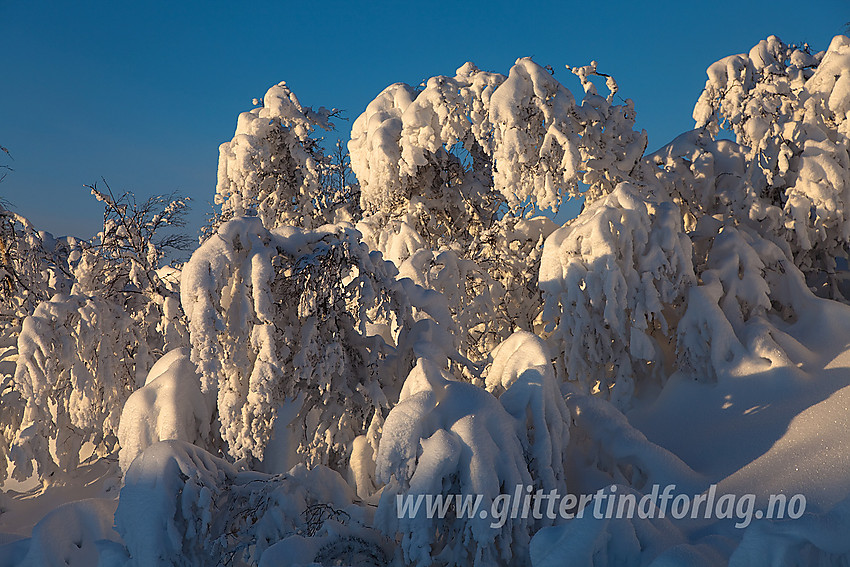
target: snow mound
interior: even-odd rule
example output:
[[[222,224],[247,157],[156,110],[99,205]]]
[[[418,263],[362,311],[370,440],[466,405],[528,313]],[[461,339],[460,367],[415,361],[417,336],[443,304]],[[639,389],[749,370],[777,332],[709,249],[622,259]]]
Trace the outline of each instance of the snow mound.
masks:
[[[59,565],[74,567],[89,567],[98,565],[102,552],[112,552],[116,549],[121,550],[120,538],[113,528],[113,516],[116,506],[115,500],[97,499],[90,499],[67,503],[56,508],[35,525],[30,538],[0,546],[0,567],[41,567]]]
[[[121,469],[126,472],[135,458],[149,446],[159,441],[170,440],[179,440],[201,445],[209,439],[213,409],[209,399],[201,392],[199,375],[190,359],[189,348],[173,349],[161,358],[150,371],[145,386],[134,392],[127,400],[122,411],[118,434],[120,446],[119,461]]]

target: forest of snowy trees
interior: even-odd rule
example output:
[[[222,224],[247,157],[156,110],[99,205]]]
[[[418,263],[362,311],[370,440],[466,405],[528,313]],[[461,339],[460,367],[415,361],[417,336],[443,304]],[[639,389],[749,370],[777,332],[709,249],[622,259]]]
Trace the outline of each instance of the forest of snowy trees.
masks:
[[[304,106],[285,82],[272,86],[254,109],[239,115],[233,139],[220,146],[215,214],[197,245],[178,234],[189,203],[173,194],[141,201],[101,184],[89,188],[104,210],[102,228],[93,239],[55,238],[10,209],[0,208],[0,469],[8,491],[0,494],[0,565],[461,565],[656,565],[845,564],[850,560],[850,480],[846,473],[823,477],[805,433],[836,416],[828,401],[847,403],[850,363],[842,358],[850,342],[850,38],[838,35],[824,52],[768,37],[748,52],[714,62],[693,113],[696,126],[649,155],[646,132],[635,130],[636,105],[597,64],[568,68],[585,90],[578,98],[531,58],[520,58],[505,76],[469,64],[413,87],[399,82],[384,89],[353,122],[348,147],[324,148],[321,135],[334,127],[337,110]],[[721,519],[519,517],[493,528],[492,517],[464,517],[453,507],[443,518],[398,515],[399,496],[481,494],[484,510],[520,485],[535,493],[590,494],[609,487],[640,498],[660,483],[696,495],[717,484],[747,493],[803,491],[810,504],[801,519],[755,520],[742,530]],[[85,485],[95,475],[103,493],[67,501],[35,519],[31,536],[2,535],[21,503],[8,483],[38,481],[43,492]],[[560,227],[551,219],[568,199],[584,199],[581,213]],[[825,463],[850,463],[850,447],[837,443]],[[170,250],[190,249],[185,264],[165,265]],[[804,468],[802,486],[781,468],[789,463]],[[681,431],[679,445],[669,442],[671,429]],[[816,425],[801,430],[803,413]]]

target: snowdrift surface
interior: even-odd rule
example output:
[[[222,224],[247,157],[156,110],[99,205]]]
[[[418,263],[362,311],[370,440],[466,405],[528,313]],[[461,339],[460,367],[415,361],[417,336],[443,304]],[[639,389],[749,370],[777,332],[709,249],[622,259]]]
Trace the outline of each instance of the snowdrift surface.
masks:
[[[453,77],[433,77],[418,88],[398,83],[386,88],[353,124],[349,158],[325,155],[313,130],[330,127],[335,111],[304,107],[284,82],[271,88],[258,108],[240,115],[233,140],[222,145],[216,198],[222,213],[183,269],[158,270],[157,229],[183,202],[152,201],[146,207],[93,190],[107,208],[103,231],[91,242],[54,239],[1,208],[2,307],[0,566],[299,565],[542,566],[585,565],[847,565],[850,561],[850,298],[850,39],[839,35],[822,53],[770,37],[748,51],[714,63],[694,111],[696,128],[646,156],[646,133],[634,131],[634,103],[614,104],[618,84],[592,64],[572,69],[585,91],[581,102],[546,69],[524,57],[504,76],[464,64]],[[581,215],[560,227],[538,213],[577,195],[586,199]]]

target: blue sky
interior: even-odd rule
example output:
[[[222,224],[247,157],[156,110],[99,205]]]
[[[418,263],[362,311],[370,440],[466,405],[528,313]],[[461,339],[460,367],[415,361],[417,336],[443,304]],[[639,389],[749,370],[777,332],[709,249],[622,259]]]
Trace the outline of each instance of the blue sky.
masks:
[[[176,191],[193,199],[192,234],[198,229],[214,195],[218,145],[232,137],[238,113],[245,110],[273,84],[285,79],[304,105],[342,108],[350,121],[337,123],[344,138],[353,120],[386,85],[401,81],[416,85],[432,75],[449,74],[469,59],[485,70],[507,72],[516,58],[530,55],[540,64],[554,66],[557,77],[575,93],[581,90],[564,65],[583,65],[594,59],[619,81],[621,95],[635,100],[639,126],[648,130],[651,151],[692,126],[691,111],[705,80],[705,67],[724,56],[745,51],[772,33],[789,42],[807,42],[820,51],[850,20],[850,1],[804,2],[780,0],[769,2],[517,2],[249,2],[56,2],[0,0],[0,53],[4,54],[0,83],[0,144],[12,151],[14,171],[0,184],[0,195],[38,226],[57,234],[93,235],[100,221],[100,208],[82,186],[105,178],[115,191],[131,190],[139,197]]]

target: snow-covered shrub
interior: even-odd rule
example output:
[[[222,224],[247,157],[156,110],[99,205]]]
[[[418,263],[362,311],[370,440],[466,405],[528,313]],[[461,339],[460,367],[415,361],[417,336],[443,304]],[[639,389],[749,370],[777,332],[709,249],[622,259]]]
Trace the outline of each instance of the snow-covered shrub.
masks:
[[[478,517],[458,518],[456,509],[444,518],[428,518],[424,508],[412,517],[398,517],[397,498],[431,495],[482,495],[482,509],[488,509],[500,494],[513,493],[518,485],[527,486],[532,484],[515,420],[502,406],[497,398],[482,388],[452,379],[434,363],[421,358],[405,382],[399,401],[386,418],[377,454],[376,478],[387,485],[383,490],[376,517],[376,526],[391,537],[400,532],[403,563],[419,565],[444,564],[494,565],[520,563],[528,544],[529,519],[509,522],[498,528],[490,527],[494,519]]]
[[[124,542],[135,565],[199,565],[211,562],[209,544],[215,537],[213,525],[220,515],[212,515],[227,489],[237,476],[237,469],[229,463],[213,456],[199,448],[181,441],[164,441],[152,445],[136,459],[126,473],[115,517],[115,525]]]
[[[334,220],[334,209],[346,203],[338,201],[346,195],[330,195],[333,184],[323,182],[323,177],[330,174],[331,162],[324,154],[318,140],[311,136],[315,128],[332,129],[330,119],[335,112],[322,107],[317,110],[302,106],[286,83],[282,82],[267,91],[260,106],[239,116],[235,134],[232,140],[221,145],[216,192],[216,204],[221,205],[223,219],[255,213],[268,228],[288,224],[295,224],[308,228],[313,228]],[[348,189],[344,183],[335,189],[344,194]]]
[[[131,565],[175,565],[258,564],[266,550],[287,536],[298,535],[308,538],[327,535],[322,529],[327,522],[363,526],[363,510],[353,505],[351,489],[336,472],[320,466],[310,470],[300,466],[285,474],[274,475],[238,470],[225,460],[215,457],[200,448],[181,441],[164,441],[150,446],[135,460],[126,473],[115,518],[116,529],[126,543]],[[380,552],[380,537],[373,531],[375,541],[371,542]],[[331,538],[325,537],[322,541],[327,544]]]
[[[408,280],[397,281],[394,266],[366,248],[350,224],[329,225],[313,231],[292,227],[265,230],[259,219],[244,217],[227,222],[194,253],[185,267],[182,282],[182,302],[190,322],[193,361],[198,365],[203,392],[215,395],[222,436],[232,457],[264,460],[279,411],[286,404],[293,413],[287,417],[297,436],[301,458],[311,465],[322,463],[343,471],[352,440],[365,432],[371,420],[397,396],[401,385],[393,359],[398,341],[403,341],[413,322],[412,299],[420,309],[433,309],[421,301],[428,294]],[[402,365],[401,376],[411,367]]]
[[[599,393],[621,407],[628,403],[640,381],[668,374],[676,325],[689,286],[696,280],[693,270],[691,242],[683,232],[681,215],[673,203],[647,200],[636,186],[621,183],[612,193],[590,204],[576,220],[551,234],[544,245],[539,284],[544,296],[544,316],[559,369],[585,393]]]
[[[542,340],[527,332],[518,332],[495,349],[484,388],[454,380],[430,359],[421,357],[406,380],[399,401],[386,418],[378,446],[375,477],[383,485],[375,523],[391,537],[401,533],[401,555],[405,563],[420,565],[439,564],[504,565],[525,564],[527,557],[528,534],[548,522],[529,518],[498,524],[498,520],[458,511],[464,504],[452,502],[448,516],[428,518],[423,507],[414,516],[398,517],[398,499],[420,499],[438,495],[466,495],[471,499],[479,498],[480,509],[492,510],[504,494],[514,494],[518,487],[566,493],[565,452],[569,437],[569,413],[560,394],[551,361]]]
[[[380,533],[371,528],[341,524],[330,517],[323,522],[320,530],[313,535],[290,535],[268,548],[260,559],[259,567],[300,567],[310,565],[348,565],[360,567],[384,567],[390,565],[390,560],[393,556],[393,545]],[[318,511],[327,509],[319,504],[312,507]],[[325,513],[333,514],[335,510],[331,509]]]
[[[763,172],[754,167],[748,148],[728,140],[713,140],[705,130],[696,130],[682,135],[646,160],[650,168],[641,172],[656,193],[678,204],[694,247],[694,269],[700,283],[687,291],[687,309],[676,330],[676,361],[678,370],[696,379],[711,382],[721,370],[739,362],[742,356],[753,356],[781,364],[797,357],[786,335],[793,332],[790,327],[806,310],[824,308],[816,303],[806,283],[827,283],[816,272],[802,273],[794,263],[802,258],[801,251],[778,227],[783,226],[783,210],[756,189],[764,184]]]
[[[789,336],[793,325],[804,312],[827,308],[815,298],[806,283],[804,275],[778,245],[745,226],[727,226],[716,229],[716,236],[712,236],[704,258],[701,262],[700,284],[689,289],[687,309],[678,324],[677,337],[677,364],[680,371],[697,379],[707,381],[715,380],[718,372],[734,363],[746,354],[783,365],[795,357],[795,340]],[[792,352],[785,352],[789,344]]]
[[[486,389],[498,397],[502,405],[514,419],[517,426],[517,436],[521,441],[528,461],[529,471],[537,487],[547,493],[554,489],[566,494],[565,456],[570,437],[569,427],[571,418],[559,389],[550,355],[542,339],[528,332],[516,332],[494,350],[492,354],[493,359],[486,376]]]
[[[37,231],[28,219],[5,208],[0,203],[0,405],[3,409],[0,413],[0,478],[6,478],[7,459],[21,425],[26,402],[20,390],[16,388],[14,380],[16,361],[18,357],[18,340],[24,319],[33,313],[39,303],[48,299],[57,293],[69,293],[73,281],[70,263],[72,251],[79,248],[79,242],[72,238],[55,238],[47,232]]]

